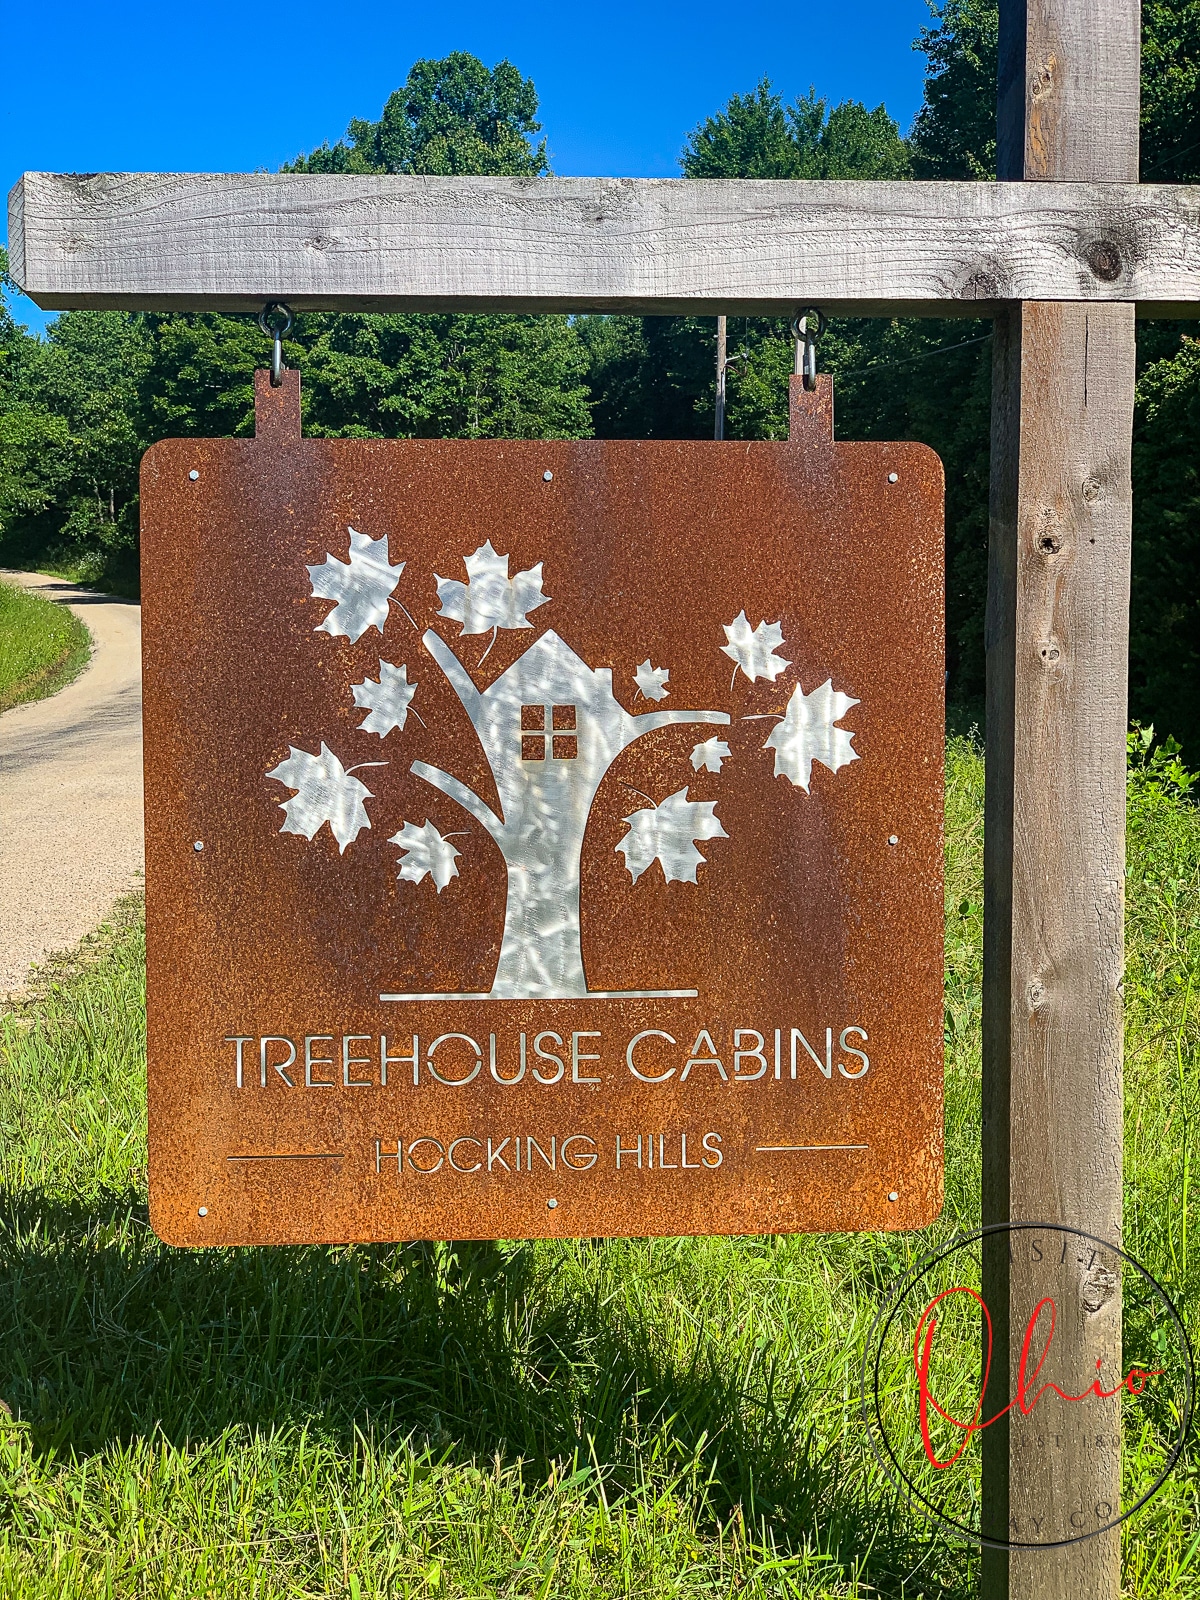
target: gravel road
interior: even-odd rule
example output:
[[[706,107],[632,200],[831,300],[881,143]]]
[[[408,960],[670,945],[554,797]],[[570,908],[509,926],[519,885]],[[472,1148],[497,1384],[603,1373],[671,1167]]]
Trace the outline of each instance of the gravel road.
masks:
[[[0,571],[1,578],[66,605],[89,627],[95,645],[90,663],[78,679],[51,698],[14,708],[0,716],[0,996],[20,991],[32,965],[52,952],[71,947],[105,918],[117,898],[140,884],[143,868],[143,811],[140,645],[140,607],[135,603],[79,589],[64,580],[38,574]]]

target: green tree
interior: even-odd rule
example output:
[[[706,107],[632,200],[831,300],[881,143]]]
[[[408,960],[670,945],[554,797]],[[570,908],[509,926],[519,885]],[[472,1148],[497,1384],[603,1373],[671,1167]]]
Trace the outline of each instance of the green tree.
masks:
[[[533,146],[529,136],[541,130],[536,118],[538,102],[534,85],[506,60],[489,69],[471,54],[455,52],[443,59],[416,61],[404,85],[389,97],[378,122],[352,119],[344,139],[300,157],[282,170],[295,172],[537,176],[548,172],[545,141]]]
[[[915,47],[925,54],[927,64],[923,101],[915,119],[909,141],[914,177],[945,180],[989,180],[996,175],[996,93],[998,50],[998,10],[994,0],[947,0],[936,16],[936,26],[922,29]]]
[[[697,178],[894,179],[909,176],[909,156],[896,124],[882,105],[869,112],[860,102],[845,101],[829,112],[826,100],[817,98],[814,90],[787,108],[764,77],[751,95],[734,95],[723,111],[705,120],[693,131],[680,162],[685,177]]]
[[[5,310],[0,320],[0,539],[9,559],[27,559],[84,549],[117,556],[132,549],[135,535],[133,500],[142,445],[133,416],[137,379],[145,358],[145,335],[140,319],[116,313],[66,312],[52,324],[44,341],[30,337]]]

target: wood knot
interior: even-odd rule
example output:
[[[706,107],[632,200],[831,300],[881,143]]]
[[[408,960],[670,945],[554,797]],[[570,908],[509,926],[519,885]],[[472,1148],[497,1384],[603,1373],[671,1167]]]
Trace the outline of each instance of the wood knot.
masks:
[[[1117,245],[1112,240],[1098,240],[1090,244],[1085,251],[1085,258],[1094,275],[1105,282],[1111,282],[1119,277],[1122,269],[1121,255]]]
[[[1114,1272],[1103,1264],[1097,1263],[1085,1272],[1080,1288],[1080,1298],[1084,1311],[1090,1316],[1095,1316],[1113,1299],[1119,1289],[1118,1280]]]
[[[1097,476],[1088,476],[1082,484],[1082,493],[1084,501],[1088,504],[1093,504],[1102,498],[1104,492],[1102,482]]]
[[[959,293],[959,299],[970,301],[991,301],[1006,298],[1005,287],[1000,275],[994,268],[977,270],[964,282]]]
[[[1057,65],[1057,59],[1052,53],[1045,60],[1033,73],[1030,80],[1030,93],[1032,98],[1039,98],[1053,87],[1054,76]]]
[[[1061,550],[1062,540],[1057,534],[1050,532],[1044,532],[1038,538],[1038,547],[1044,554],[1055,555]]]

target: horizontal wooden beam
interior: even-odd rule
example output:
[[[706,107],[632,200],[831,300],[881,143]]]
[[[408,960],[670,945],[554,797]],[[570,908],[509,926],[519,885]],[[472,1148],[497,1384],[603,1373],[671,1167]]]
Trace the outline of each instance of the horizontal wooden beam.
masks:
[[[1200,296],[1200,187],[1070,183],[813,182],[252,175],[26,173],[10,194],[10,271],[39,307],[252,311],[279,297],[298,310],[479,310],[780,315],[806,303],[839,314],[981,315],[1010,300],[1135,301],[1152,315],[1195,315]]]

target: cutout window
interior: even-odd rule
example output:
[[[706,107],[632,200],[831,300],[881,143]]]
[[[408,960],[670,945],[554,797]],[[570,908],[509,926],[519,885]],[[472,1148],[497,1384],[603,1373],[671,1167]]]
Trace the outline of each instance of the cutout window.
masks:
[[[549,758],[557,760],[573,760],[577,758],[577,711],[575,705],[523,705],[521,709],[521,752],[523,761],[541,761]]]

